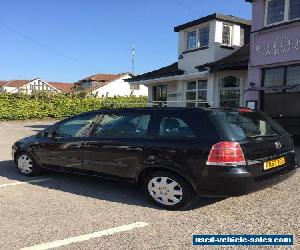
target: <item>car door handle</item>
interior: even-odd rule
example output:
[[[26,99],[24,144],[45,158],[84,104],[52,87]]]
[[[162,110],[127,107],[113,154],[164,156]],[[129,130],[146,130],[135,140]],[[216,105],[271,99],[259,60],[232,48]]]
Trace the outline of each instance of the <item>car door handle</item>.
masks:
[[[140,152],[143,151],[143,148],[137,147],[130,147],[132,148],[128,147],[130,148],[126,148],[126,151],[136,152]]]

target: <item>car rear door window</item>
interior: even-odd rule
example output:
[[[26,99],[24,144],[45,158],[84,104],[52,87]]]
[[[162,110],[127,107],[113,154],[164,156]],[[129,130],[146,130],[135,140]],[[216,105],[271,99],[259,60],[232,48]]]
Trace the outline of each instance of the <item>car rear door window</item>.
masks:
[[[93,136],[98,137],[103,137],[108,138],[106,137],[119,138],[138,138],[145,137],[148,132],[149,123],[151,118],[151,115],[140,114],[128,113],[122,114],[104,114],[97,123],[94,129]]]
[[[160,122],[159,129],[159,136],[171,138],[183,138],[196,137],[196,136],[188,122],[181,118],[174,116],[163,116]]]

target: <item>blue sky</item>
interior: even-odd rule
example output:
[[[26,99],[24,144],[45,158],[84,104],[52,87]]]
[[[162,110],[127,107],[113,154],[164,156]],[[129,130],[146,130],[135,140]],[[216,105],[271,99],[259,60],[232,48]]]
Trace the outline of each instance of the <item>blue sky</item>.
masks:
[[[72,82],[95,73],[114,73],[127,72],[131,70],[131,53],[132,43],[136,48],[136,64],[135,68],[137,73],[143,73],[177,61],[177,33],[172,32],[175,26],[215,12],[234,15],[249,19],[251,18],[251,5],[241,0],[153,0],[149,1],[141,0],[40,0],[0,0],[0,80],[19,79],[29,79],[39,77],[47,80]]]

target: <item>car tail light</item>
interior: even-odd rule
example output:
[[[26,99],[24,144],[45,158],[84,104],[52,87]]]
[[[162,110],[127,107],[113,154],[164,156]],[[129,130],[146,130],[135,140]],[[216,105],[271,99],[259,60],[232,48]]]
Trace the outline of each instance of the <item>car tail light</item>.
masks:
[[[247,112],[245,113],[249,112],[253,112],[253,110],[249,108],[238,108],[238,112],[244,113]]]
[[[213,145],[211,150],[207,161],[207,165],[229,166],[244,165],[246,165],[246,161],[241,147],[239,143],[237,142],[224,141]]]

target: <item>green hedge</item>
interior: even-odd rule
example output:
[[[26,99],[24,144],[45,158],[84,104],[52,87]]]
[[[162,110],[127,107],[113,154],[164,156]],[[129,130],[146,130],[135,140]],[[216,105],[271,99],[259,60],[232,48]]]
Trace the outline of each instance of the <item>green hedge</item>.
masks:
[[[41,93],[33,95],[19,94],[14,94],[0,93],[0,120],[13,120],[36,119],[54,118],[59,119],[67,117],[88,111],[106,108],[141,107],[146,106],[147,101],[147,97],[112,97],[114,98],[107,97],[103,98],[89,97],[84,97],[80,95],[55,94]]]

